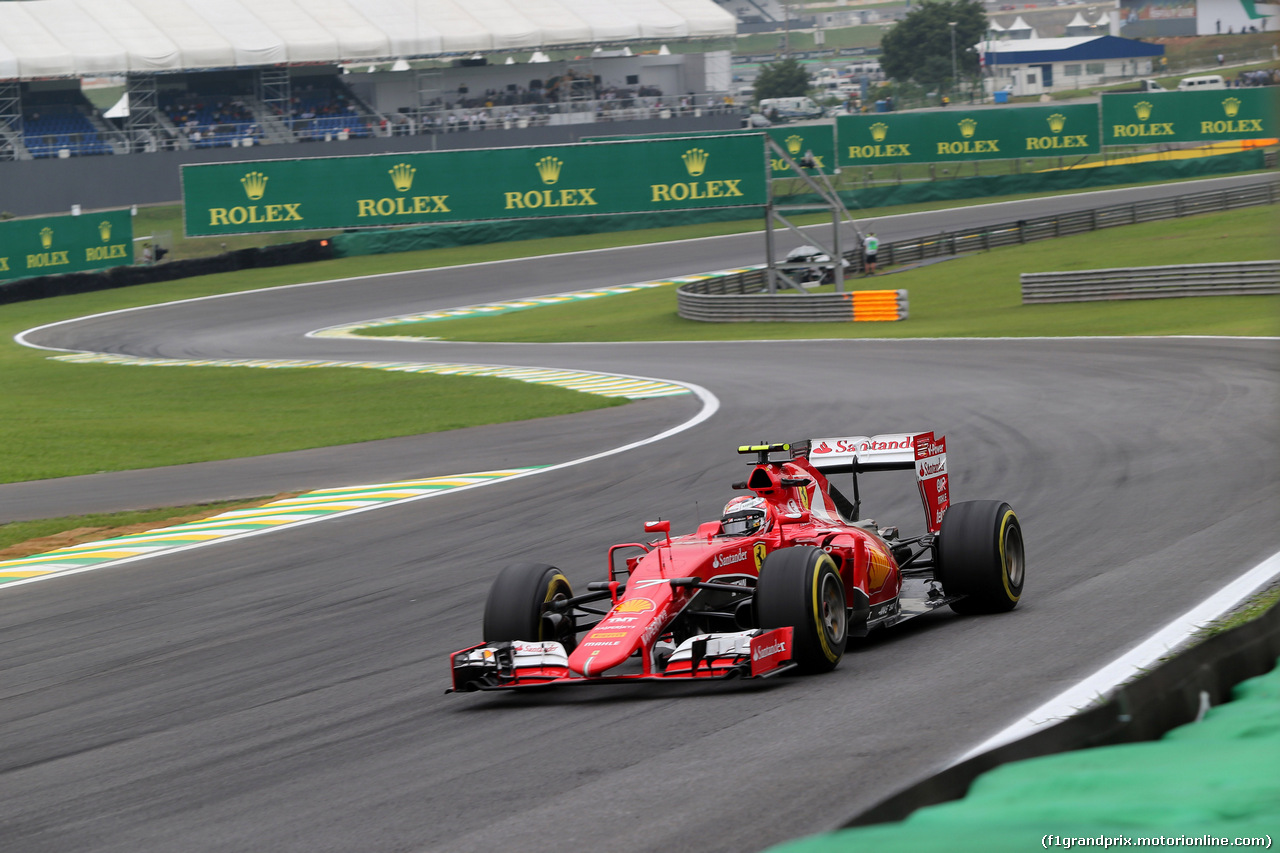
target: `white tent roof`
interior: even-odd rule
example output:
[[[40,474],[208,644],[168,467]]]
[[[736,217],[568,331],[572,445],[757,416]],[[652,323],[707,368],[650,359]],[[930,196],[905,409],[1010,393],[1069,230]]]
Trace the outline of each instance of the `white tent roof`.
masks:
[[[1077,27],[1084,27],[1093,26],[1090,22],[1086,20],[1081,12],[1077,12],[1072,19],[1067,25],[1068,28]]]
[[[1027,30],[1032,29],[1020,15],[1016,17],[1014,22],[1007,28],[1009,31],[1016,30]]]
[[[19,3],[0,3],[0,80],[241,67],[297,63],[330,63],[475,52],[549,49],[564,45],[608,44],[640,39],[661,40],[733,36],[737,21],[713,0],[27,0]]]

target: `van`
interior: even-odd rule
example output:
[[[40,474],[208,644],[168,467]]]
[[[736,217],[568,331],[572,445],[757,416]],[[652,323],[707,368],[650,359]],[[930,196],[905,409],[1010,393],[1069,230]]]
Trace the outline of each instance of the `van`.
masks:
[[[1140,81],[1138,92],[1160,92],[1167,91],[1158,81],[1150,79],[1145,79]]]
[[[791,120],[821,118],[823,111],[814,101],[805,96],[793,97],[762,99],[759,103],[758,108],[761,113],[772,118],[775,110],[780,120]]]
[[[1194,90],[1204,90],[1225,89],[1226,87],[1223,77],[1220,75],[1204,75],[1206,76],[1191,77],[1185,78],[1180,81],[1177,87],[1179,91]]]

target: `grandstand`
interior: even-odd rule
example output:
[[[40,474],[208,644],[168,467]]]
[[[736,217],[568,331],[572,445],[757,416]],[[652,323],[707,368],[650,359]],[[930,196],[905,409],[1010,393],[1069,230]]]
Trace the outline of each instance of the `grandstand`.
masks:
[[[735,34],[735,18],[710,0],[118,0],[25,0],[0,3],[0,161],[157,151],[239,147],[646,118],[724,109],[730,82],[728,40]],[[108,119],[83,96],[81,82],[87,78],[117,78],[125,87],[127,111]],[[643,46],[696,41],[708,51],[675,56]],[[572,58],[548,62],[546,55],[557,50]]]

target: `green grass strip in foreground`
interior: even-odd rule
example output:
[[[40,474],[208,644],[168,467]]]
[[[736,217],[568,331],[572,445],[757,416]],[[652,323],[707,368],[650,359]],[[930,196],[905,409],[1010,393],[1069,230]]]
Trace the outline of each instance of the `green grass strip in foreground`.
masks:
[[[618,296],[469,319],[434,320],[430,323],[384,326],[364,332],[371,335],[427,335],[450,340],[547,342],[637,340],[705,340],[837,337],[980,337],[1114,335],[1232,335],[1271,336],[1280,334],[1280,296],[1229,296],[1023,306],[1018,275],[1022,272],[1280,258],[1275,207],[1262,207],[1121,227],[974,254],[894,274],[858,279],[849,283],[855,289],[907,289],[911,312],[908,321],[877,323],[697,323],[676,316],[674,287],[643,290]]]
[[[1102,849],[1101,835],[1117,849],[1140,838],[1167,838],[1179,849],[1203,851],[1223,849],[1227,845],[1195,840],[1208,836],[1218,839],[1263,839],[1253,845],[1264,850],[1276,841],[1280,777],[1275,771],[1280,751],[1280,669],[1245,681],[1233,689],[1232,701],[1209,709],[1202,720],[1175,728],[1156,741],[1078,750],[1006,764],[977,777],[965,798],[917,810],[901,822],[862,827],[812,837],[772,847],[767,853],[841,853],[870,850],[880,853],[937,853],[962,850],[1020,853],[1033,849],[1067,849],[1069,839],[1072,847]]]

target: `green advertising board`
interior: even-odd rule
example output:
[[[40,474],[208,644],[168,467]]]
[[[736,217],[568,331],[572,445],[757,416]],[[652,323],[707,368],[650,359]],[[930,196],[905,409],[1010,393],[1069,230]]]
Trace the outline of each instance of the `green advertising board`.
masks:
[[[1272,86],[1230,89],[1102,95],[1103,145],[1141,145],[1166,142],[1221,141],[1280,137],[1280,123],[1277,119],[1277,92]]]
[[[608,136],[583,138],[581,142],[603,142],[621,140],[628,140],[693,137],[713,135],[766,134],[787,151],[793,159],[797,159],[807,151],[813,154],[817,169],[806,170],[811,176],[819,171],[829,174],[837,172],[834,125],[829,123],[775,126],[763,129],[744,128],[739,130],[703,131]],[[787,177],[792,168],[782,157],[772,155],[770,161],[773,177]]]
[[[758,136],[737,135],[602,143],[190,165],[182,166],[185,228],[189,236],[331,228],[341,228],[681,210],[706,208],[763,206],[766,202],[762,142]]]
[[[127,210],[4,221],[0,221],[0,280],[100,269],[133,263],[132,234],[132,217]]]
[[[1071,105],[987,108],[983,109],[949,108],[924,112],[882,113],[838,117],[836,125],[840,167],[911,163],[1068,156],[1096,153],[1100,150],[1097,104],[1075,104]]]

